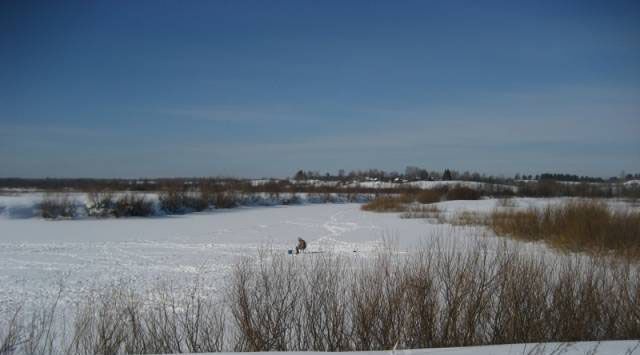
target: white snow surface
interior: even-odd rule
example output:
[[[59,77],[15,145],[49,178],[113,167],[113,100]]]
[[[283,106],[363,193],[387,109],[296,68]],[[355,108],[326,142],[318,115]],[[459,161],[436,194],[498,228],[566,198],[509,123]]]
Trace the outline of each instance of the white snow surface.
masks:
[[[405,246],[417,243],[421,238],[433,233],[445,234],[452,227],[429,224],[422,220],[402,220],[395,214],[382,214],[362,212],[359,204],[314,204],[309,205],[241,208],[183,215],[146,218],[58,220],[52,221],[39,218],[0,218],[0,305],[43,301],[54,296],[62,281],[65,287],[62,303],[81,299],[92,290],[123,282],[129,283],[144,290],[163,280],[168,280],[177,285],[187,284],[197,277],[214,289],[222,288],[231,267],[244,256],[255,256],[259,249],[271,248],[285,253],[295,245],[299,236],[308,241],[310,251],[330,251],[363,257],[379,247],[383,238],[397,237],[401,245]]]
[[[231,268],[244,256],[256,256],[259,250],[271,248],[283,254],[293,248],[299,236],[307,241],[310,251],[329,251],[359,258],[370,256],[387,241],[392,240],[402,250],[443,240],[452,248],[465,248],[479,238],[492,242],[506,241],[494,236],[484,228],[464,226],[456,227],[423,219],[400,219],[397,214],[365,212],[360,210],[360,204],[313,204],[286,206],[252,207],[210,211],[177,216],[163,216],[142,218],[104,219],[86,218],[71,220],[45,220],[34,215],[32,210],[42,196],[36,193],[0,197],[0,205],[5,207],[0,216],[0,305],[39,302],[53,297],[63,282],[65,291],[61,302],[74,302],[96,289],[124,282],[144,290],[163,280],[186,285],[199,277],[213,290],[222,289]],[[435,204],[445,217],[453,217],[465,211],[487,213],[500,206],[495,198],[475,201],[449,201]],[[563,202],[561,198],[543,199],[520,198],[512,200],[514,208],[538,207]],[[542,244],[523,244],[531,252],[549,252]],[[610,200],[609,205],[623,207],[626,202]]]

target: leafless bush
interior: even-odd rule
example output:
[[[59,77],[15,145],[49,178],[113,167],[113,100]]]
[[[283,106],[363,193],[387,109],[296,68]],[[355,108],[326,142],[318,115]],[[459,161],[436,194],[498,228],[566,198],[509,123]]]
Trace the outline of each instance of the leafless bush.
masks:
[[[195,282],[185,295],[180,296],[176,290],[167,285],[160,286],[152,292],[153,298],[144,297],[128,288],[120,286],[105,290],[92,296],[80,305],[74,317],[73,338],[66,352],[73,354],[168,353],[195,352],[214,352],[221,351],[223,346],[225,325],[221,306],[211,296],[204,293],[200,283]]]
[[[49,194],[45,195],[39,206],[40,213],[43,218],[51,219],[64,218],[74,218],[77,214],[77,204],[68,194],[60,193],[56,193],[54,194]]]
[[[144,195],[132,193],[128,193],[117,198],[115,202],[113,213],[115,217],[146,217],[154,214],[154,210],[153,203],[146,199]]]
[[[76,315],[74,325],[74,338],[71,344],[71,348],[75,354],[116,354],[120,352],[128,335],[127,331],[126,314],[122,311],[124,307],[122,304],[123,300],[120,290],[114,289],[106,293],[91,297],[82,306]]]
[[[346,262],[343,258],[335,257],[314,258],[311,262],[302,264],[303,271],[301,277],[302,284],[300,297],[301,305],[300,324],[295,326],[300,329],[301,337],[298,346],[299,350],[314,349],[324,351],[337,351],[348,350],[350,341],[349,332],[350,325],[347,313],[349,308],[347,303],[349,291],[347,277],[338,278],[334,276],[350,272]]]
[[[16,351],[22,340],[23,333],[23,329],[19,318],[21,309],[19,308],[11,311],[7,311],[6,314],[0,314],[4,316],[8,315],[8,319],[4,322],[0,323],[0,355],[12,354]]]
[[[243,262],[236,268],[231,288],[231,307],[234,320],[242,336],[237,345],[238,349],[245,351],[259,351],[278,350],[282,351],[292,348],[291,344],[297,344],[296,324],[300,321],[299,317],[301,301],[300,296],[301,276],[293,263],[294,259],[275,258],[270,260],[262,259],[257,266],[257,270],[252,268],[248,261]]]
[[[175,189],[171,189],[160,193],[159,198],[160,208],[167,213],[172,214],[182,214],[190,212],[197,212],[202,211],[208,208],[210,196],[206,192],[200,191],[187,191]]]
[[[352,300],[351,313],[353,326],[352,335],[354,342],[354,348],[358,350],[386,350],[391,349],[403,340],[406,329],[404,323],[407,315],[406,311],[407,295],[404,283],[405,277],[404,268],[397,265],[391,255],[383,252],[378,255],[370,269],[366,267],[359,270],[352,284],[350,296]]]
[[[226,192],[218,192],[213,195],[213,203],[216,208],[232,208],[238,206],[238,198],[235,193],[230,192]]]
[[[293,258],[274,256],[255,264],[245,263],[235,271],[230,302],[241,339],[238,350],[378,350],[395,348],[438,347],[510,343],[618,339],[639,337],[638,316],[640,280],[637,267],[625,261],[607,262],[602,259],[581,260],[567,257],[558,260],[518,253],[504,246],[494,251],[479,243],[470,251],[437,248],[430,250],[423,249],[409,256],[381,252],[372,263],[359,264],[338,262],[332,257],[318,256],[313,262],[313,275]]]
[[[87,193],[88,203],[89,201],[87,208],[89,216],[98,217],[108,217],[113,215],[113,211],[115,207],[115,202],[113,193],[109,191],[94,191]]]

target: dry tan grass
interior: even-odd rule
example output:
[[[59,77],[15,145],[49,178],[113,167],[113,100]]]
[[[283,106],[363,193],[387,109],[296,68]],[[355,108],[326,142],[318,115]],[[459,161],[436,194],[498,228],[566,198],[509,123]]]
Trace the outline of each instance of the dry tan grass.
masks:
[[[463,186],[455,186],[446,191],[446,200],[477,200],[481,198],[483,194],[482,191]]]
[[[361,209],[365,211],[380,212],[402,212],[407,210],[407,204],[413,202],[413,197],[408,195],[392,196],[385,196],[387,195],[377,197],[371,201],[361,206]]]
[[[426,204],[435,203],[442,201],[445,197],[446,191],[442,189],[425,189],[427,190],[422,190],[417,193],[415,197],[416,201],[422,204]]]
[[[640,249],[640,213],[629,210],[621,211],[613,211],[603,202],[592,200],[580,200],[568,202],[559,206],[551,206],[541,209],[531,208],[525,211],[509,210],[496,210],[490,216],[488,224],[498,235],[505,235],[524,240],[543,240],[556,247],[579,251],[604,252],[613,251],[620,254],[630,255],[637,254]]]
[[[477,200],[481,198],[483,192],[463,186],[454,186],[452,187],[447,187],[419,190],[408,191],[400,195],[385,195],[379,196],[368,203],[362,206],[362,210],[378,212],[410,212],[410,209],[414,207],[409,204],[416,202],[422,204],[430,204],[450,200]]]

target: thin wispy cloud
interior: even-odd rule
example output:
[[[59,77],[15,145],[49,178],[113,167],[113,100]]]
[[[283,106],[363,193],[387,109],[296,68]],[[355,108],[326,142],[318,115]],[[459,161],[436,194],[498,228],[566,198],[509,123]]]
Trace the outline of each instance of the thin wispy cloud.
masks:
[[[190,119],[203,121],[220,122],[257,122],[265,120],[280,121],[284,122],[296,119],[297,116],[307,114],[310,112],[282,105],[278,106],[248,107],[246,106],[228,107],[197,107],[148,110],[149,113],[181,119]]]

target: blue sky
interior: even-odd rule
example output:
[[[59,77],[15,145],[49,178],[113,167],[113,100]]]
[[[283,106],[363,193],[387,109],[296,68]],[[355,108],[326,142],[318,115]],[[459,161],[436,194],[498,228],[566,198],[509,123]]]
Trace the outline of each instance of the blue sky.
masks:
[[[378,168],[402,171],[407,164],[436,169],[474,170],[492,174],[559,172],[607,176],[640,171],[640,1],[240,1],[0,1],[0,176],[115,177],[228,175],[250,177],[291,175],[296,169],[328,170]]]

